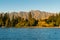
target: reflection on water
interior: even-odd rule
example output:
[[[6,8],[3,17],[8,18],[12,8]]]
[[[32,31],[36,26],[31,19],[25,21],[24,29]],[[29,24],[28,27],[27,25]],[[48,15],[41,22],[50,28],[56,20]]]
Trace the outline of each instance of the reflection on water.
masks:
[[[58,28],[31,28],[33,29],[29,28],[0,28],[0,40],[60,40],[60,29]]]

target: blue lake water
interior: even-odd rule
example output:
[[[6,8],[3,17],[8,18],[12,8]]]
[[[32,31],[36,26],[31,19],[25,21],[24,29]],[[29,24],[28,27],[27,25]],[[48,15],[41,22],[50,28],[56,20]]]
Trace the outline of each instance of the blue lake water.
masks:
[[[0,28],[0,40],[60,40],[60,29],[58,28]]]

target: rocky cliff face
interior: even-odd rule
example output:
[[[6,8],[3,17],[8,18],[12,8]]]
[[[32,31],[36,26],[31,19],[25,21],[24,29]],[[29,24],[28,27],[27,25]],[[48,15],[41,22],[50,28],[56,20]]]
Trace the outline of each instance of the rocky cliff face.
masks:
[[[50,16],[55,15],[54,13],[50,13],[42,11],[37,10],[35,11],[31,11],[31,13],[33,16],[33,18],[38,19],[46,19]]]
[[[31,11],[30,12],[32,15],[32,17],[36,19],[36,20],[39,19],[46,19],[50,16],[55,15],[55,13],[50,13],[42,11],[36,10],[35,11],[33,10]],[[25,19],[28,19],[28,16],[29,12],[22,12],[23,11],[19,12],[14,12],[8,13],[8,14],[11,20],[14,15],[14,18],[19,17],[21,17]],[[1,16],[1,12],[0,14]],[[4,15],[4,14],[3,13],[3,15]]]

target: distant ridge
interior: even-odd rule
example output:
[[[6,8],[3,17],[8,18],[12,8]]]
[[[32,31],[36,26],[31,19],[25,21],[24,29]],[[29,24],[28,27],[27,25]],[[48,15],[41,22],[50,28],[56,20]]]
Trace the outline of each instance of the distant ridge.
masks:
[[[42,19],[47,19],[49,16],[56,15],[56,13],[52,13],[43,11],[36,10],[32,10],[28,12],[21,11],[19,12],[9,12],[11,13],[7,12],[7,13],[9,16],[11,20],[14,14],[15,19],[17,17],[21,17],[25,19],[28,19],[28,14],[31,13],[33,18],[37,19],[35,20]],[[6,13],[0,13],[0,16],[2,14],[3,15]]]

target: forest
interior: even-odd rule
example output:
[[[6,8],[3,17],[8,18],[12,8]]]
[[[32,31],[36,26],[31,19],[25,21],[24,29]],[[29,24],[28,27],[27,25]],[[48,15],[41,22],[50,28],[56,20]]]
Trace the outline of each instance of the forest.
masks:
[[[8,13],[5,13],[3,17],[1,13],[0,16],[0,27],[8,27],[6,28],[11,27],[21,28],[24,27],[22,28],[29,27],[59,27],[60,25],[60,13],[59,13],[54,16],[54,15],[48,17],[50,18],[46,19],[41,20],[43,19],[36,20],[36,19],[32,17],[31,13],[29,13],[29,15],[28,19],[21,18],[21,17],[16,18],[15,19],[13,15],[12,20],[10,20]]]

